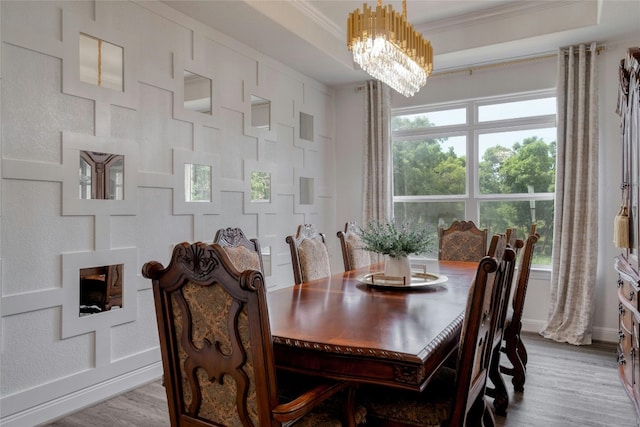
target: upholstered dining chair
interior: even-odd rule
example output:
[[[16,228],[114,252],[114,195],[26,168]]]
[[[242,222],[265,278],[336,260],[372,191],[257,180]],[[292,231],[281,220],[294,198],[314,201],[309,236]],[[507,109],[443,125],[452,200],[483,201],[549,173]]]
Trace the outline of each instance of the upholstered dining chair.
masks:
[[[296,234],[288,236],[285,239],[290,248],[294,278],[294,283],[299,284],[309,281],[330,276],[331,274],[329,255],[324,234],[318,232],[313,224],[303,224],[298,226]]]
[[[227,228],[222,228],[217,231],[213,243],[220,244],[228,255],[236,269],[240,271],[251,269],[260,271],[264,274],[263,262],[259,240],[254,238],[248,239],[240,228]]]
[[[367,409],[367,426],[435,426],[496,425],[493,413],[485,398],[485,391],[491,359],[493,353],[491,344],[497,327],[500,305],[500,297],[503,293],[509,276],[513,272],[515,261],[515,252],[510,248],[506,248],[501,261],[487,255],[481,259],[470,291],[464,316],[455,370],[444,366],[438,370],[423,392],[403,390],[393,390],[378,386],[361,386],[358,392],[361,400]]]
[[[480,229],[471,221],[459,221],[455,220],[448,228],[438,227],[438,259],[452,261],[473,261],[478,262],[487,252],[488,229]]]
[[[507,313],[507,317],[505,323],[503,350],[512,366],[511,368],[501,365],[500,368],[501,373],[512,377],[512,382],[515,391],[523,392],[526,378],[527,351],[521,337],[522,317],[535,246],[540,236],[535,231],[534,226],[524,245],[524,249],[520,258],[518,270],[518,275],[513,296],[511,310]]]
[[[152,281],[170,421],[172,426],[336,426],[356,424],[355,414],[349,403],[353,402],[353,390],[347,382],[305,377],[276,371],[263,274],[257,270],[238,271],[223,248],[217,244],[183,243],[176,246],[169,264],[166,268],[156,261],[146,262],[142,269],[142,275]]]
[[[344,266],[344,270],[348,271],[367,266],[371,264],[370,253],[362,249],[363,243],[358,233],[358,227],[356,221],[350,221],[345,224],[344,231],[338,231],[337,236],[340,242]]]

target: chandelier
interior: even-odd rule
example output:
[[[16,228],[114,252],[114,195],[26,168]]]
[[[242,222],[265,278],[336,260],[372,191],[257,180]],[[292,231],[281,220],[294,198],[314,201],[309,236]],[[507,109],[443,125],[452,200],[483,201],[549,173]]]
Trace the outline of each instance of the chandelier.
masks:
[[[352,51],[354,60],[365,71],[373,77],[383,82],[406,97],[412,96],[424,86],[433,68],[433,51],[430,43],[406,21],[406,0],[402,0],[403,10],[402,15],[394,11],[391,5],[383,7],[382,0],[378,0],[375,12],[364,3],[362,12],[358,9],[349,14],[347,25],[347,48]]]

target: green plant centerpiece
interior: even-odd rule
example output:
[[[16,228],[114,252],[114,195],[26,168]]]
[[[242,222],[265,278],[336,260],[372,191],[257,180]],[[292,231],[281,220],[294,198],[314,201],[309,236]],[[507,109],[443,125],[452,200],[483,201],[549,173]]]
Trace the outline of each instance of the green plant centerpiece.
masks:
[[[370,222],[366,228],[361,229],[358,233],[363,245],[362,249],[379,254],[385,255],[385,268],[384,275],[390,277],[401,279],[406,284],[410,283],[411,271],[408,256],[412,254],[421,254],[435,249],[436,236],[433,226],[429,225],[418,227],[413,227],[407,222],[398,225],[392,220],[384,222]]]

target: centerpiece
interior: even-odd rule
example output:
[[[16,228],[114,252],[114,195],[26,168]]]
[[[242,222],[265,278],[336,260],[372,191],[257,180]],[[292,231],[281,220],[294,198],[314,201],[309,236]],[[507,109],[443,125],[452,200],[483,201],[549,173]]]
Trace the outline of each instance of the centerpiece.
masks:
[[[411,269],[408,255],[428,252],[435,249],[435,234],[432,226],[412,227],[406,222],[398,225],[393,221],[385,222],[370,222],[367,227],[360,230],[358,234],[363,244],[363,250],[385,255],[384,276],[402,279],[407,285],[411,280]]]

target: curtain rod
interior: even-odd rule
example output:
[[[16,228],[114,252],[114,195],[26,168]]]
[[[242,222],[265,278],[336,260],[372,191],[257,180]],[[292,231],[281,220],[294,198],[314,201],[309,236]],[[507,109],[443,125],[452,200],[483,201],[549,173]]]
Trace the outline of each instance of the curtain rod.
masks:
[[[519,58],[500,62],[468,67],[464,68],[445,71],[439,73],[435,73],[430,77],[444,76],[453,74],[466,73],[473,74],[473,71],[489,69],[521,64],[524,63],[533,62],[555,58],[559,55],[557,53],[543,55]],[[598,54],[605,49],[605,45],[600,45],[595,48],[596,54]],[[569,53],[568,48],[561,48],[561,50],[565,55]],[[588,47],[587,50],[589,51],[592,49]]]
[[[557,57],[557,54],[550,54],[539,56],[522,58],[499,62],[473,66],[434,73],[432,74],[431,78],[435,77],[452,75],[454,74],[467,73],[471,76],[475,70],[476,71],[497,68],[514,65],[545,60]]]
[[[430,76],[430,78],[446,76],[464,73],[471,75],[476,71],[502,67],[550,59],[557,58],[558,53],[544,55],[520,58],[511,60],[481,65],[473,66],[434,73]],[[603,44],[595,48],[596,53],[598,54],[606,48]],[[363,90],[364,85],[353,88],[357,92]],[[568,49],[562,48],[561,50],[565,55],[568,54]],[[592,49],[588,48],[586,49],[590,51]]]

